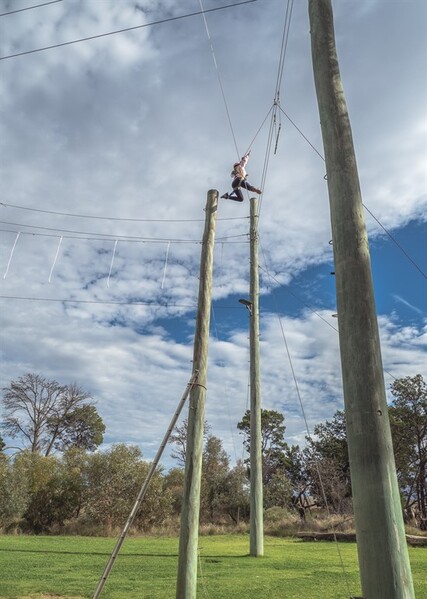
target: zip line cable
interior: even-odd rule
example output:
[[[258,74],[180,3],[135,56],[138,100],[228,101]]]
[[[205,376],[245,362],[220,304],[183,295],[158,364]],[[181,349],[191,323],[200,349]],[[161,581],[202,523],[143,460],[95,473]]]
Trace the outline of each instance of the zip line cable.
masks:
[[[18,13],[29,10],[37,8],[42,7],[60,2],[64,1],[62,0],[51,0],[51,1],[40,4],[27,7],[20,9],[15,10],[0,14],[0,17]]]
[[[55,211],[35,208],[12,204],[8,203],[0,202],[0,206],[36,212],[47,214],[57,215],[70,217],[103,220],[119,221],[126,222],[163,222],[167,223],[186,222],[204,222],[206,219],[154,219],[132,218],[115,217],[91,215],[74,213]],[[246,217],[237,217],[217,218],[218,221],[246,220],[250,217],[244,216]]]
[[[239,6],[258,1],[259,0],[245,0],[240,2],[213,8],[204,11],[200,11],[163,19],[135,26],[125,28],[104,33],[77,39],[52,45],[21,52],[0,57],[0,60],[4,60],[21,56],[40,52],[70,45],[118,34],[165,23],[179,20],[196,16],[201,14],[208,13]]]

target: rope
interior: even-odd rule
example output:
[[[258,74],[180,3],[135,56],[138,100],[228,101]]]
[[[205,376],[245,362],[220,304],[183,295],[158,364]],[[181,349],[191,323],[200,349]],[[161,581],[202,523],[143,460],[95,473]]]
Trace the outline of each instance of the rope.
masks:
[[[9,258],[5,272],[3,276],[4,279],[6,279],[9,269],[11,262],[15,249],[17,242],[20,236],[21,232],[19,231],[16,235],[16,237],[12,248],[10,254]]]
[[[61,245],[62,244],[63,236],[61,236],[59,241],[54,259],[50,272],[48,280],[49,284],[50,283],[54,268],[55,267]]]
[[[270,283],[270,292],[274,299],[276,306],[276,311],[289,363],[296,391],[306,429],[307,435],[311,442],[312,438],[304,406],[290,352],[279,311],[276,295]],[[351,595],[351,593],[347,574],[336,535],[334,530],[333,534],[335,543],[341,566],[348,594]],[[329,518],[331,514],[325,491],[321,474],[317,460],[314,460],[315,466],[319,480],[323,501]],[[266,263],[264,251],[260,242],[259,241],[265,265]],[[269,275],[268,269],[266,269],[267,274]]]
[[[368,208],[364,203],[363,206],[367,211],[374,219],[380,226],[388,236],[402,252],[415,267],[421,274],[426,280],[427,276],[417,264],[411,257],[398,242],[391,234],[381,223],[375,216]]]
[[[110,279],[114,261],[115,256],[118,242],[118,240],[115,240],[110,267],[107,279],[107,285],[108,289],[110,285]]]
[[[273,137],[273,132],[275,127],[277,110],[280,106],[280,91],[288,42],[294,0],[288,0],[285,15],[281,47],[279,59],[278,71],[275,89],[273,109],[264,161],[261,185],[262,192],[259,204],[258,217],[260,218],[261,211],[266,179],[267,175]],[[276,153],[278,138],[277,134],[275,153]]]
[[[219,70],[212,41],[211,38],[207,22],[205,15],[205,11],[203,5],[202,0],[199,0],[206,31],[210,46],[213,60],[221,92],[226,112],[236,151],[238,158],[239,156],[239,152],[235,135],[228,106]]]
[[[161,287],[161,289],[163,289],[165,281],[168,258],[170,246],[170,242],[168,242],[165,259],[165,262],[163,276]]]

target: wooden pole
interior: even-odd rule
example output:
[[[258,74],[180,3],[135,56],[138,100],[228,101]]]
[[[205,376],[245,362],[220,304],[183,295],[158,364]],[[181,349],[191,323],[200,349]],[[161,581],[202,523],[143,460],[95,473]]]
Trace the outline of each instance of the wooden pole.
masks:
[[[250,297],[251,301],[250,314],[250,403],[251,407],[250,414],[250,556],[260,556],[264,555],[263,538],[263,490],[262,467],[261,422],[260,366],[259,355],[259,280],[258,257],[258,215],[257,211],[258,203],[257,198],[250,198]]]
[[[363,597],[367,599],[413,599],[414,595],[393,452],[383,376],[381,353],[370,262],[369,248],[350,123],[341,80],[336,50],[331,0],[309,0],[313,69],[318,102],[326,164],[331,216],[336,279],[339,334],[348,443],[357,541]]]
[[[213,257],[218,198],[218,190],[209,190],[207,197],[205,225],[202,245],[199,284],[199,296],[195,335],[193,359],[193,371],[198,370],[198,380],[190,394],[187,439],[184,489],[179,545],[179,554],[176,599],[195,599],[197,591],[197,561],[202,460],[206,386],[206,380],[212,285]]]
[[[93,596],[93,599],[98,599],[100,596],[123,543],[135,518],[142,503],[152,477],[158,465],[163,452],[192,387],[196,383],[198,374],[197,371],[193,371],[192,377],[188,383],[184,393],[181,398],[159,448],[150,467],[145,480],[142,486],[123,530],[117,541],[114,549],[109,559]]]

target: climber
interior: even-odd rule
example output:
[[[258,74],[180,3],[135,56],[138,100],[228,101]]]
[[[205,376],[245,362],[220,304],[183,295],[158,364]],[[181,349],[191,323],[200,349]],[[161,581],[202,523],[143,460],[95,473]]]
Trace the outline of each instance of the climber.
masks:
[[[244,200],[243,193],[241,190],[242,186],[246,190],[259,194],[263,193],[261,190],[251,185],[246,181],[247,175],[245,168],[250,155],[250,150],[241,158],[240,162],[234,163],[231,175],[233,178],[232,186],[233,190],[230,194],[226,193],[221,196],[221,198],[242,202]]]

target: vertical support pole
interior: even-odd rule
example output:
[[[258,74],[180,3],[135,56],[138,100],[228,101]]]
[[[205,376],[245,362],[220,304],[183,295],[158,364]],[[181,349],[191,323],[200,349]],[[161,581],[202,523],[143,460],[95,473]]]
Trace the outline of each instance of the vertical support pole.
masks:
[[[176,592],[176,599],[195,599],[197,591],[197,561],[199,522],[201,478],[206,387],[206,380],[212,285],[213,257],[216,221],[218,202],[218,190],[209,190],[207,197],[205,225],[202,245],[199,284],[199,295],[193,357],[193,371],[198,370],[198,381],[190,394],[186,455],[184,491],[180,530],[178,570]]]
[[[263,489],[262,466],[261,421],[260,367],[259,354],[259,279],[258,256],[258,201],[255,197],[250,199],[250,298],[251,302],[250,319],[250,439],[250,556],[260,556],[264,555],[263,522]]]
[[[382,363],[371,270],[369,248],[350,123],[339,70],[335,41],[331,0],[309,0],[313,66],[326,162],[332,229],[335,266],[340,347],[355,520],[362,590],[365,599],[414,599],[414,594],[394,459],[382,368]]]

